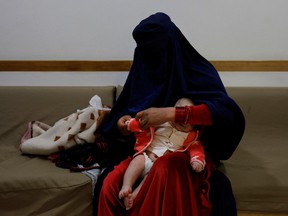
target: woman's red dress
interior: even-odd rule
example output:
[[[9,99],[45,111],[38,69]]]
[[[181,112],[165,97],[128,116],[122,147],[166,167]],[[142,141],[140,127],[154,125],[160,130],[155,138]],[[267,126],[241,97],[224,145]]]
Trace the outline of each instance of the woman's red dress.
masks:
[[[123,200],[118,199],[118,194],[121,188],[124,173],[130,162],[131,158],[126,159],[116,166],[114,170],[108,174],[103,183],[99,199],[98,208],[98,216],[120,216],[124,215],[141,216],[155,215],[172,216],[181,216],[185,215],[196,216],[210,216],[211,206],[208,195],[209,193],[209,177],[213,166],[208,159],[205,170],[199,174],[192,171],[187,154],[183,153],[171,153],[158,158],[151,169],[136,198],[135,198],[133,207],[128,212],[123,204]]]

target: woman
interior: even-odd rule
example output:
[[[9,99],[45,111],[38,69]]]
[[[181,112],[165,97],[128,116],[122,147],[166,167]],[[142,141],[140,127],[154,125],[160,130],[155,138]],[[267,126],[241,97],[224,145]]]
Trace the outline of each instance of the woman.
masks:
[[[218,173],[215,167],[219,164],[219,160],[225,160],[231,156],[241,139],[244,131],[245,121],[242,112],[236,103],[228,96],[217,72],[213,66],[194,49],[176,26],[165,13],[157,13],[141,21],[133,31],[133,36],[137,44],[131,69],[122,92],[119,97],[104,125],[104,132],[109,142],[116,148],[125,147],[126,155],[128,149],[132,149],[135,140],[126,129],[125,122],[132,117],[140,119],[142,129],[169,121],[203,126],[201,138],[206,154],[206,169],[200,173],[192,172],[188,155],[181,153],[173,153],[165,155],[157,160],[147,176],[135,200],[133,206],[129,211],[125,210],[124,202],[118,196],[122,184],[123,176],[132,157],[123,160],[123,155],[117,162],[122,160],[107,176],[104,180],[99,199],[98,216],[121,215],[190,215],[194,216],[217,215],[236,215],[235,201],[227,178]],[[190,98],[196,106],[181,108],[173,107],[177,100],[183,97]],[[225,183],[224,188],[218,188]],[[223,190],[228,192],[223,194]]]

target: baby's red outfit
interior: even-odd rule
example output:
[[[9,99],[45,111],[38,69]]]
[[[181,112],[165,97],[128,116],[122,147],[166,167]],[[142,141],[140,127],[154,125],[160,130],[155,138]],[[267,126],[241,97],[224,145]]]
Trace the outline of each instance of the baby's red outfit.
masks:
[[[198,130],[191,130],[193,131],[189,132],[181,148],[178,149],[174,152],[184,152],[186,151],[190,157],[190,163],[195,162],[197,162],[202,165],[203,169],[206,163],[205,160],[205,156],[203,147],[201,143],[198,138],[198,134],[199,134]],[[136,142],[134,146],[134,150],[137,152],[134,155],[134,157],[142,153],[148,148],[151,143],[153,139],[155,130],[153,127],[147,128],[147,129],[143,131],[140,129],[140,125],[138,121],[136,119],[132,118],[128,123],[128,128],[131,132],[135,132]]]

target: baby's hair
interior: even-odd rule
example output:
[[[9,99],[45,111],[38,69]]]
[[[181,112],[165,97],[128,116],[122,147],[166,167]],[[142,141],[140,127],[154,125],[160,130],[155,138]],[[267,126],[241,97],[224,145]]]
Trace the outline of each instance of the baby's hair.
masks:
[[[187,98],[181,98],[176,102],[175,106],[178,107],[190,106],[194,105],[191,99]]]

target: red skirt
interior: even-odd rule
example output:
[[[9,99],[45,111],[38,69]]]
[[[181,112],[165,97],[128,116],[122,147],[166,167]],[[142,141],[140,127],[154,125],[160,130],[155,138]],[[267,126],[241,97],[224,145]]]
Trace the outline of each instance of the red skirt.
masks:
[[[130,157],[122,162],[114,168],[114,170],[108,174],[104,181],[100,194],[98,206],[98,216],[120,216],[124,215],[137,216],[145,216],[149,215],[158,216],[182,216],[186,215],[193,216],[209,216],[211,211],[211,204],[209,200],[209,190],[210,188],[209,179],[213,165],[206,157],[206,168],[200,173],[196,173],[192,171],[187,154],[183,153],[171,153],[158,158],[151,169],[136,198],[135,198],[133,207],[127,211],[123,205],[123,201],[118,198],[118,195],[122,185],[124,174],[131,160]]]

